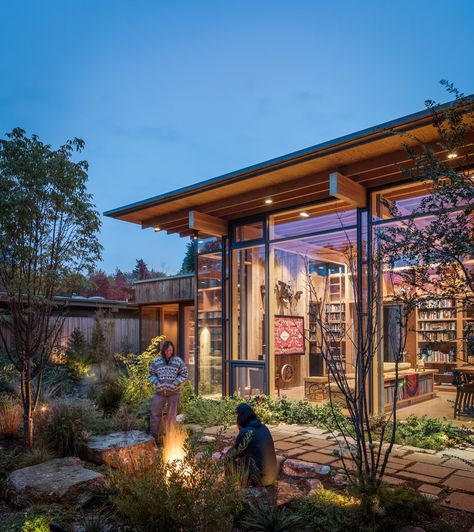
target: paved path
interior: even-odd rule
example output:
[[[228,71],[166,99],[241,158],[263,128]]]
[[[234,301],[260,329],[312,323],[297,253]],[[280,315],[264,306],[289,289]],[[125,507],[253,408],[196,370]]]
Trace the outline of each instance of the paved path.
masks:
[[[474,513],[474,447],[464,448],[454,448],[439,452],[407,446],[395,445],[389,459],[384,480],[391,485],[409,485],[415,487],[421,492],[439,497],[440,504],[446,507]],[[340,459],[336,454],[340,447],[329,431],[312,427],[280,424],[269,427],[273,436],[277,453],[285,456],[323,465],[329,465],[333,468],[339,469],[343,466]],[[225,431],[225,435],[235,437],[238,428],[232,427]],[[211,427],[203,431],[208,434],[215,434],[221,427]]]

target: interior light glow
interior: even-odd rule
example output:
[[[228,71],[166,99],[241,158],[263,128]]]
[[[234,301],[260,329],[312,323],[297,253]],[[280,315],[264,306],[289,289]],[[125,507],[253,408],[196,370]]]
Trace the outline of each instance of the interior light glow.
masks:
[[[269,198],[265,200],[265,204],[272,204],[273,202],[274,201],[270,198]]]
[[[300,217],[307,218],[310,216],[307,212],[303,211],[304,212],[300,212]]]

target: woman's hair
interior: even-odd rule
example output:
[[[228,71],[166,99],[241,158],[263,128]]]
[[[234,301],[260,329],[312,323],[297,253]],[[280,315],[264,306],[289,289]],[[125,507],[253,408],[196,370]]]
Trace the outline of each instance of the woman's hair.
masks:
[[[250,421],[257,419],[257,415],[249,404],[245,403],[242,403],[237,406],[236,412],[237,414],[237,425],[239,428],[243,428],[247,426]]]
[[[161,346],[160,353],[163,356],[165,356],[165,352],[170,346],[173,350],[173,355],[175,355],[175,349],[174,345],[172,341],[167,340],[163,342]]]

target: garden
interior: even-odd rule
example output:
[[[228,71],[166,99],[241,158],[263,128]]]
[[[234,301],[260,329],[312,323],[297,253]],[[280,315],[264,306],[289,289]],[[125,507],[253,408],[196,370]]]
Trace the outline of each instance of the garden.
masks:
[[[144,353],[106,353],[107,327],[103,316],[98,314],[91,343],[87,343],[79,329],[73,332],[64,350],[55,352],[45,371],[39,403],[34,420],[34,443],[31,448],[24,445],[21,404],[17,373],[6,358],[2,359],[0,378],[0,447],[2,503],[0,510],[3,531],[81,530],[87,531],[126,530],[311,530],[318,528],[329,530],[400,530],[405,525],[417,524],[427,530],[461,530],[471,522],[468,517],[459,525],[459,512],[439,508],[431,498],[408,486],[393,486],[383,483],[368,497],[345,475],[343,467],[304,466],[280,452],[280,474],[277,486],[270,488],[249,488],[243,475],[229,467],[232,458],[222,453],[223,449],[232,445],[236,406],[242,401],[236,396],[214,401],[195,394],[189,382],[183,385],[180,408],[181,441],[156,447],[149,434],[149,413],[153,390],[148,381],[148,365],[157,356],[162,337],[156,337]],[[306,428],[330,435],[349,422],[343,410],[336,405],[258,396],[249,401],[262,421],[278,432],[280,426],[298,425],[296,433]],[[26,492],[12,485],[12,473],[60,459],[72,461],[72,457],[79,459],[71,466],[96,475],[81,488],[81,495],[72,490],[50,497],[31,489]],[[448,452],[450,448],[469,444],[469,433],[446,420],[414,416],[398,423],[395,440],[398,444]],[[126,449],[111,460],[90,452],[93,441],[107,442],[111,437],[120,440]],[[383,424],[381,419],[373,419],[374,434]],[[342,441],[337,452],[344,456],[345,449]]]

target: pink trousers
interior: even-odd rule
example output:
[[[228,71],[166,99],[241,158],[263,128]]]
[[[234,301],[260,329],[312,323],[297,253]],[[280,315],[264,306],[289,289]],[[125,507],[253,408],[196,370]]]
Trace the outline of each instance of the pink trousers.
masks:
[[[164,406],[167,402],[168,407],[166,419],[166,430],[169,431],[176,423],[176,419],[180,397],[179,393],[168,396],[160,395],[155,393],[152,400],[151,409],[151,432],[154,438],[158,439],[161,433],[161,426]]]

